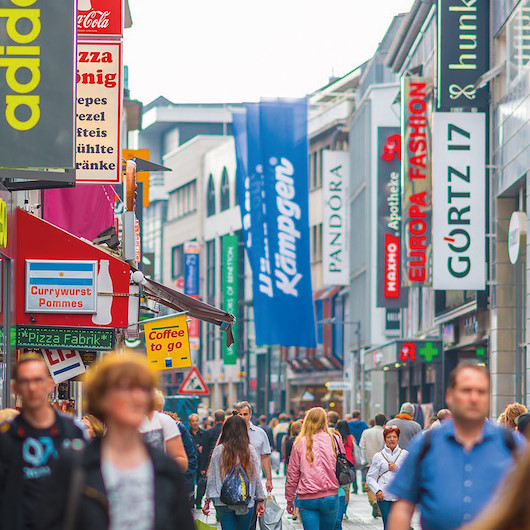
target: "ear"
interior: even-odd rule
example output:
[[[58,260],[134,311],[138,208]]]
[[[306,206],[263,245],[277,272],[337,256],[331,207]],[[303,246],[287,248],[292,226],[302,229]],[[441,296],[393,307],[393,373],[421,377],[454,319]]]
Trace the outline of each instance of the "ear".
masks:
[[[46,389],[47,390],[47,394],[51,394],[54,388],[55,384],[52,378],[50,377],[47,382]]]
[[[450,389],[449,388],[446,392],[445,400],[448,406],[448,408],[452,410],[453,400],[453,391]]]

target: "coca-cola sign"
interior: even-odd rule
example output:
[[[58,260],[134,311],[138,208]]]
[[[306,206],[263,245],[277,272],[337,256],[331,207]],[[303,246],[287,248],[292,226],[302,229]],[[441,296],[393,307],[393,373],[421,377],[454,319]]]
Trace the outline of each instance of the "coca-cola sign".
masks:
[[[123,28],[123,0],[78,0],[77,27],[78,35],[82,36],[86,35],[92,37],[101,35],[106,37],[113,36],[121,37]]]

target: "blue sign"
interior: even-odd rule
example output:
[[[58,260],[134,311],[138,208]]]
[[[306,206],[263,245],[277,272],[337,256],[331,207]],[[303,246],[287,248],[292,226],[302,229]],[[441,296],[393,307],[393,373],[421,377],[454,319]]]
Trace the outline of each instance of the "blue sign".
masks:
[[[316,347],[316,332],[311,280],[308,207],[308,167],[307,100],[264,100],[258,105],[247,105],[245,118],[234,113],[234,133],[238,166],[237,183],[243,226],[243,237],[253,274],[253,301],[257,344],[308,347]]]
[[[199,296],[199,248],[197,243],[193,242],[189,242],[185,244],[184,255],[184,294],[191,296]]]

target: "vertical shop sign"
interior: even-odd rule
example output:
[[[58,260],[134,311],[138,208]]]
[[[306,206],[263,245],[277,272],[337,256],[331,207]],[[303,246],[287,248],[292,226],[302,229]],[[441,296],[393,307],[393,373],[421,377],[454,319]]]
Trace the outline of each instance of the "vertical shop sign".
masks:
[[[77,32],[79,36],[87,36],[92,37],[96,36],[111,37],[121,37],[123,32],[123,17],[124,13],[123,0],[78,0],[77,23]]]
[[[223,298],[224,310],[234,315],[237,315],[238,309],[238,239],[237,235],[225,235],[222,242],[223,250]],[[234,325],[233,330],[235,342],[229,347],[225,346],[227,342],[223,341],[223,363],[226,365],[235,365],[237,360],[237,331]]]
[[[404,77],[402,81],[402,159],[403,205],[402,209],[403,219],[403,284],[410,286],[431,285],[432,254],[432,191],[431,168],[430,98],[427,80],[422,78]]]
[[[486,220],[485,216],[486,204],[485,186],[486,180],[485,168],[486,160],[486,119],[484,113],[433,113],[433,133],[437,139],[433,149],[433,283],[435,289],[445,290],[450,289],[483,290],[486,286]]]
[[[437,108],[441,110],[448,110],[452,108],[484,108],[488,106],[488,86],[476,90],[475,85],[480,76],[489,69],[489,22],[490,0],[438,0],[438,68],[437,91]]]
[[[76,161],[76,178],[78,182],[103,183],[120,183],[121,171],[120,129],[122,101],[122,42],[98,41],[78,42],[77,82]]]
[[[322,154],[323,158],[322,180],[323,194],[323,250],[322,254],[323,264],[323,285],[349,285],[349,248],[347,244],[348,240],[348,200],[349,152],[324,150]]]
[[[399,127],[378,127],[378,162],[377,166],[378,184],[378,199],[377,258],[377,307],[395,308],[406,307],[408,298],[408,289],[401,285],[401,230],[402,226],[401,203],[401,139]]]
[[[200,270],[199,266],[200,260],[200,244],[196,241],[189,241],[184,243],[184,293],[198,300],[200,292]],[[200,346],[200,323],[198,319],[191,317],[188,321],[188,330],[191,350],[198,350]]]
[[[0,130],[2,134],[0,145],[0,159],[2,167],[74,168],[74,146],[75,42],[75,10],[72,0],[36,0],[30,1],[0,0],[0,114]]]

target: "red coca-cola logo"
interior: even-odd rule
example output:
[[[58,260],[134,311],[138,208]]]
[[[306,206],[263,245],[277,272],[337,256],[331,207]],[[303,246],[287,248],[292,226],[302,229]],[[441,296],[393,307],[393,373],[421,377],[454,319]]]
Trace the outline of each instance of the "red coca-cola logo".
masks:
[[[122,0],[78,0],[78,6],[77,25],[78,35],[89,35],[120,36],[122,33]]]
[[[84,29],[104,29],[108,28],[110,20],[109,19],[110,11],[90,11],[85,13],[78,13],[78,19],[77,23],[79,28]]]

